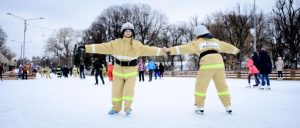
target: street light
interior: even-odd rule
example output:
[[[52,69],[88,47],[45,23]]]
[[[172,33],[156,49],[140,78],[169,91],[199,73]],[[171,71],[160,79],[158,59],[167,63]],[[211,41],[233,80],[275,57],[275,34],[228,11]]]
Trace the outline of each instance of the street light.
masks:
[[[250,32],[253,37],[253,41],[254,39],[253,44],[253,51],[256,52],[256,29],[255,28],[251,28],[250,31]]]
[[[27,21],[32,20],[45,19],[42,17],[38,18],[26,19],[20,17],[12,14],[13,13],[7,13],[5,14],[10,15],[16,18],[20,19],[24,21],[24,36],[23,45],[23,49],[21,49],[21,52],[23,56],[22,57],[22,64],[24,65],[25,51],[25,37],[27,36],[25,36],[27,28]]]
[[[253,51],[256,52],[257,51],[256,48],[256,4],[255,0],[254,1],[254,5],[253,3],[254,11],[254,17],[253,18],[254,22],[253,27],[254,28],[250,29],[250,33],[251,33],[254,39],[253,42]]]

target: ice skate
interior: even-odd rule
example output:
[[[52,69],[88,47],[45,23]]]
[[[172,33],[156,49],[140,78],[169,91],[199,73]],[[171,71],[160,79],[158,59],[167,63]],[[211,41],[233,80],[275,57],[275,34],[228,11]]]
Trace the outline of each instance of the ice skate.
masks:
[[[204,109],[202,108],[197,108],[193,111],[195,111],[195,113],[203,115],[204,113]]]
[[[231,107],[226,107],[225,110],[228,114],[232,114],[232,110]]]
[[[108,113],[109,115],[113,115],[119,113],[116,111],[111,109]]]

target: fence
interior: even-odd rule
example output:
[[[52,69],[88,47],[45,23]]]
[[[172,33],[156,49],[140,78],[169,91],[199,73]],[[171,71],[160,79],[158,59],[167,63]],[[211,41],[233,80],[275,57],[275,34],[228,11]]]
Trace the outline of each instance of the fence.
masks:
[[[196,77],[197,73],[197,71],[166,71],[164,74],[164,76],[181,77]],[[248,70],[234,70],[230,71],[225,71],[227,79],[228,78],[238,78],[247,79],[248,75]],[[288,80],[300,80],[300,70],[284,70],[283,73],[283,79]],[[277,71],[272,71],[272,73],[268,75],[270,79],[277,79]]]

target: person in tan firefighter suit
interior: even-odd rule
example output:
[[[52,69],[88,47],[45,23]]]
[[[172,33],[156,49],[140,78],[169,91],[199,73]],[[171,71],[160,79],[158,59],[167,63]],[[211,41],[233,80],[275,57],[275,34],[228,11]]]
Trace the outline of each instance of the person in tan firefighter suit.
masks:
[[[171,55],[188,54],[200,54],[199,61],[199,70],[197,73],[197,77],[195,87],[195,105],[196,107],[195,112],[199,114],[204,114],[204,107],[207,88],[212,78],[214,82],[219,96],[219,97],[225,109],[229,114],[232,112],[231,105],[231,101],[227,84],[225,80],[225,71],[223,59],[220,53],[224,53],[237,54],[240,50],[234,46],[230,44],[216,39],[212,37],[212,36],[205,26],[201,25],[195,27],[194,32],[196,38],[192,41],[184,45],[177,46],[169,48],[164,47],[164,52],[170,52]]]
[[[78,76],[78,67],[77,69],[76,65],[74,65],[72,71],[73,69],[73,77],[77,78]]]
[[[144,45],[141,42],[134,39],[135,36],[133,24],[128,22],[123,24],[121,30],[121,38],[111,41],[107,43],[85,45],[85,47],[81,46],[79,47],[80,49],[84,48],[87,54],[88,53],[107,54],[111,54],[115,59],[115,64],[113,72],[114,78],[112,82],[112,109],[107,113],[112,115],[117,113],[121,111],[122,107],[122,103],[124,100],[124,110],[127,116],[129,116],[132,110],[131,106],[133,101],[134,91],[137,75],[138,74],[137,69],[137,58],[140,56],[161,56],[166,54],[161,48]]]
[[[45,76],[46,74],[46,79],[49,79],[47,78],[51,79],[50,72],[51,74],[51,69],[49,67],[45,67],[47,68],[44,68]]]
[[[43,76],[44,78],[45,70],[42,66],[39,71],[39,72],[42,78]]]

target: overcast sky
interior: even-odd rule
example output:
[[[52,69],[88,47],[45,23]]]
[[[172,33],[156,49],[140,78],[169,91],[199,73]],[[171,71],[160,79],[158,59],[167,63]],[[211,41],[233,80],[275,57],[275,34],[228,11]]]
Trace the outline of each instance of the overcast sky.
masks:
[[[46,18],[42,20],[35,20],[27,22],[29,25],[26,34],[26,41],[32,41],[27,43],[26,42],[25,56],[31,59],[32,56],[40,56],[44,55],[45,40],[56,30],[63,27],[71,27],[77,30],[83,30],[88,28],[98,15],[99,16],[103,10],[113,5],[121,5],[127,3],[141,3],[150,5],[152,8],[157,10],[164,14],[168,17],[170,23],[174,23],[180,21],[188,21],[190,17],[197,16],[201,19],[203,19],[208,15],[218,11],[233,10],[238,3],[243,7],[252,5],[254,0],[84,0],[86,1],[80,0],[1,0],[0,5],[0,25],[7,35],[7,44],[17,55],[18,59],[20,55],[21,44],[19,43],[23,41],[24,22],[21,20],[6,14],[8,12],[23,18],[28,19],[42,17]],[[256,0],[257,9],[266,13],[270,13],[275,4],[275,0]],[[16,40],[14,42],[10,40]]]

